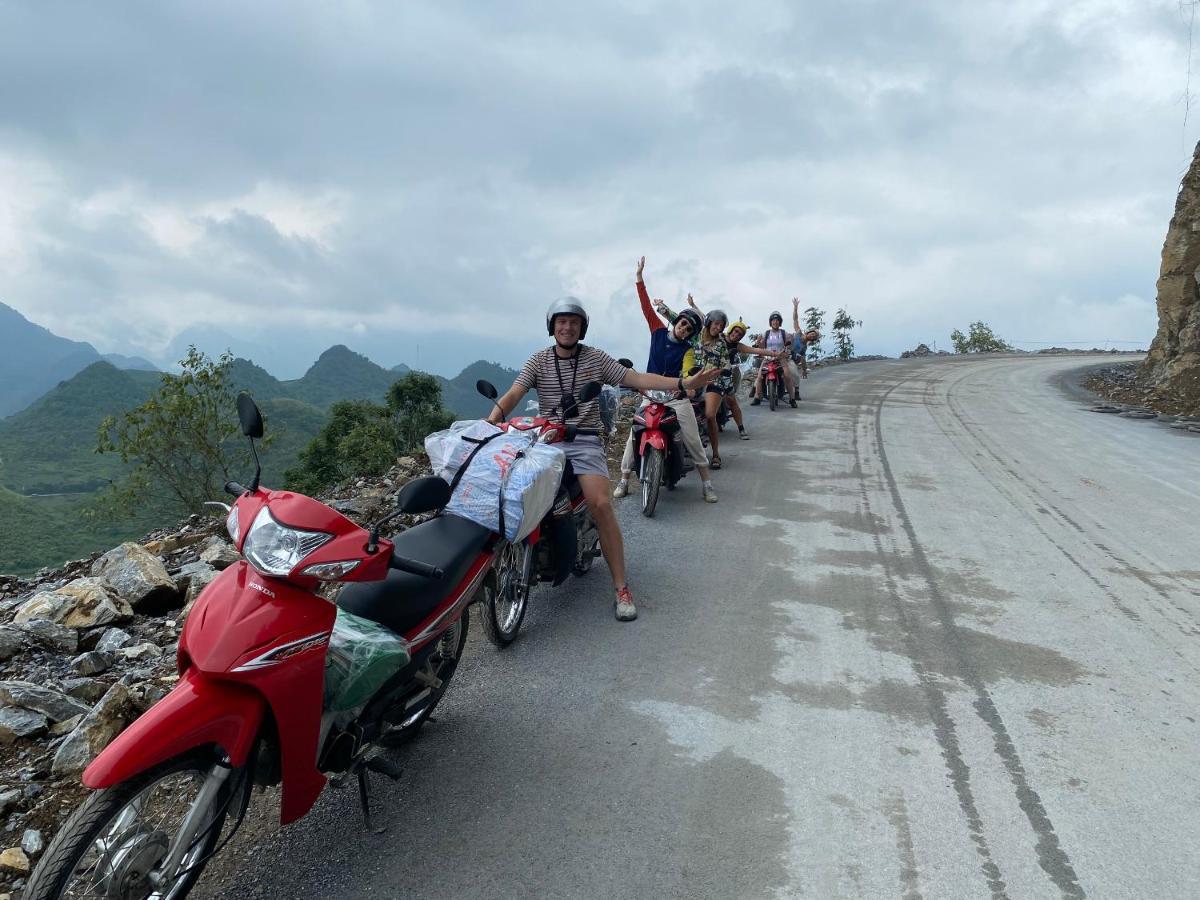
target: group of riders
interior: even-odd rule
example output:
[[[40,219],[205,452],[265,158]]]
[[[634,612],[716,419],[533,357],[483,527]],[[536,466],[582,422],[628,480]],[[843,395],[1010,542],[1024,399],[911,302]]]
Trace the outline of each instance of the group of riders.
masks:
[[[769,327],[752,345],[743,342],[750,330],[742,320],[732,322],[720,308],[702,312],[689,294],[687,307],[676,314],[661,299],[652,302],[643,280],[644,256],[636,269],[636,285],[641,309],[650,331],[650,349],[644,374],[629,368],[599,349],[583,344],[590,320],[581,302],[571,296],[553,302],[546,313],[546,328],[554,344],[527,359],[510,390],[498,399],[489,420],[496,423],[516,408],[528,390],[537,390],[540,416],[554,415],[560,397],[575,396],[581,386],[592,381],[635,390],[675,392],[668,404],[678,416],[681,440],[698,469],[705,502],[717,503],[710,470],[721,469],[718,418],[726,404],[743,440],[749,439],[737,398],[743,358],[778,359],[792,407],[800,400],[796,380],[807,377],[806,345],[820,337],[815,331],[801,332],[798,314],[799,300],[793,299],[793,333],[784,332],[782,315],[776,310],[769,315]],[[598,529],[601,549],[615,586],[614,616],[621,621],[635,620],[637,611],[625,574],[623,540],[611,499],[627,496],[636,454],[631,433],[621,463],[621,478],[614,489],[610,484],[604,445],[600,438],[601,418],[598,400],[581,402],[569,417],[582,433],[575,440],[559,445],[571,463]],[[703,397],[702,411],[712,452],[711,459],[703,446],[692,398]],[[760,365],[750,403],[757,406],[763,398],[765,366]]]

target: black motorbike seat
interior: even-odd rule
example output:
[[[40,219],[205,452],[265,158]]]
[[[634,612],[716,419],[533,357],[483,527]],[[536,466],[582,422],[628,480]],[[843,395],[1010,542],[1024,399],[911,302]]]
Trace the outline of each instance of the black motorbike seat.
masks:
[[[405,531],[394,538],[395,554],[439,567],[446,574],[439,580],[390,569],[385,581],[349,583],[338,596],[338,607],[350,613],[382,624],[397,634],[404,634],[414,629],[455,590],[493,534],[489,529],[456,515],[440,515]]]

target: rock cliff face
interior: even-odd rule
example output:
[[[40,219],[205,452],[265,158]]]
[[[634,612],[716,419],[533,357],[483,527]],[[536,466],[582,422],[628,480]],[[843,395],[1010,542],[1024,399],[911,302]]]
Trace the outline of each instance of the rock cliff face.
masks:
[[[1200,404],[1200,249],[1200,144],[1198,144],[1191,164],[1181,184],[1174,213],[1165,239],[1157,288],[1158,330],[1141,374],[1152,381],[1160,392]]]

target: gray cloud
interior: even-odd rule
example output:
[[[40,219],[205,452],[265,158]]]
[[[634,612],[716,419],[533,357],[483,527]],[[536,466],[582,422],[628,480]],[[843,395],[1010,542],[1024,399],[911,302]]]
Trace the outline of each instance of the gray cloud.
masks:
[[[651,290],[676,303],[687,293],[756,319],[796,294],[831,311],[843,304],[864,320],[859,349],[893,353],[982,317],[1006,335],[1034,340],[1150,339],[1159,248],[1197,128],[1182,129],[1187,33],[1174,0],[1100,4],[869,2],[797,5],[763,1],[731,8],[714,2],[592,5],[360,4],[333,12],[323,4],[7,4],[0,14],[0,220],[1,300],[66,336],[163,361],[178,349],[178,333],[245,341],[271,369],[294,376],[331,342],[346,343],[386,364],[417,361],[446,373],[481,355],[514,364],[541,341],[541,311],[556,294],[577,293],[593,308],[595,341],[640,361],[645,345],[632,288],[632,263],[647,253]]]

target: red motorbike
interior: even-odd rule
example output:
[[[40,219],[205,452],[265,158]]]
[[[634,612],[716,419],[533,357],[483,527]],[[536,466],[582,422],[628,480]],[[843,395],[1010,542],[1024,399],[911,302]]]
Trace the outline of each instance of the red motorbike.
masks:
[[[782,364],[778,358],[770,357],[763,362],[763,390],[772,411],[776,410],[779,399],[785,392],[785,387]]]
[[[536,584],[546,582],[558,587],[569,575],[583,576],[590,570],[595,559],[600,556],[599,532],[568,459],[553,508],[525,539],[515,542],[505,542],[498,548],[494,579],[480,597],[481,617],[484,633],[498,649],[509,645],[517,636],[525,613],[530,592]],[[564,421],[572,416],[578,403],[594,400],[603,390],[598,382],[589,382],[583,386],[577,399],[565,394],[549,416],[517,417],[501,422],[499,427],[506,432],[518,431],[529,434],[531,442],[553,444],[572,441],[580,435],[599,436],[598,430],[580,428]],[[496,387],[481,379],[476,385],[477,392],[494,402],[498,395]]]
[[[223,571],[200,595],[187,619],[177,649],[179,680],[174,689],[116,738],[85,770],[82,783],[95,791],[72,814],[47,849],[22,896],[42,900],[64,897],[180,898],[189,892],[206,864],[242,822],[253,785],[282,784],[281,824],[293,822],[309,812],[330,776],[358,778],[359,796],[369,828],[368,770],[396,778],[400,772],[381,750],[412,737],[428,718],[446,690],[464,649],[468,626],[467,608],[492,567],[497,538],[489,529],[453,515],[438,515],[388,540],[379,537],[380,527],[398,514],[440,510],[450,500],[449,484],[437,477],[418,478],[399,491],[397,509],[367,530],[306,495],[259,487],[260,467],[249,487],[229,482],[225,490],[237,498],[228,509],[226,529],[244,559]],[[326,656],[338,608],[383,626],[407,662],[386,671],[360,708],[342,712],[326,709]],[[264,433],[260,412],[247,394],[237,398],[242,431],[253,442]],[[334,605],[319,592],[327,582],[348,582]],[[231,830],[224,827],[229,813],[237,815]]]

